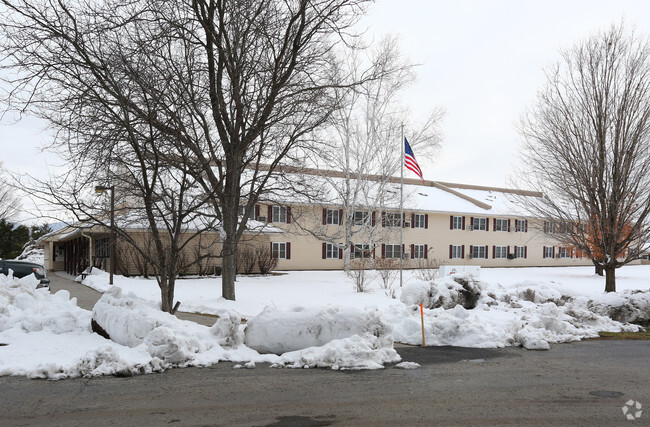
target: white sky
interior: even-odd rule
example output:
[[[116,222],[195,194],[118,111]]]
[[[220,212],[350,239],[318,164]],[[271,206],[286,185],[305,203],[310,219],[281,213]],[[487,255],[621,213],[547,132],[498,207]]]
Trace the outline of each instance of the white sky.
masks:
[[[405,93],[404,101],[416,115],[426,116],[434,106],[442,106],[447,112],[442,127],[444,134],[443,149],[436,164],[419,159],[426,179],[488,185],[507,186],[515,163],[519,138],[514,127],[525,107],[534,101],[536,92],[544,82],[543,68],[558,59],[558,51],[595,32],[623,19],[640,33],[650,34],[650,2],[643,0],[527,0],[480,0],[378,0],[363,23],[370,26],[370,34],[399,33],[404,54],[413,62],[423,64],[417,69],[418,81]],[[38,147],[48,141],[37,120],[26,118],[14,125],[5,119],[0,127],[0,160],[10,170],[40,174],[47,162],[56,163],[47,153],[39,153]]]
[[[514,127],[525,108],[533,103],[538,89],[544,84],[543,68],[559,59],[559,51],[592,34],[624,19],[625,23],[636,28],[637,33],[650,34],[650,2],[643,0],[482,0],[379,0],[371,10],[366,22],[372,34],[399,33],[403,53],[414,63],[423,64],[417,69],[418,81],[405,95],[405,100],[414,114],[426,115],[434,105],[442,106],[447,112],[442,127],[444,134],[443,148],[438,161],[434,164],[418,159],[426,179],[482,185],[509,186],[508,179],[512,174],[520,139]]]

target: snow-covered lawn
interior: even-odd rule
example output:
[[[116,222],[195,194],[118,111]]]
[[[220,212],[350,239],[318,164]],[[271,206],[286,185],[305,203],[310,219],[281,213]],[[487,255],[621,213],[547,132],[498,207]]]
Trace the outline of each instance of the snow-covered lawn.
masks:
[[[370,271],[368,292],[355,292],[351,279],[340,271],[308,271],[261,277],[239,277],[236,285],[237,301],[227,301],[221,297],[220,278],[191,278],[179,280],[176,285],[176,299],[181,302],[180,310],[218,314],[220,318],[212,328],[186,322],[158,310],[160,295],[155,280],[115,276],[115,286],[108,286],[108,274],[96,270],[83,283],[105,293],[93,313],[79,308],[65,290],[52,295],[43,290],[36,290],[33,277],[17,280],[0,276],[0,345],[0,369],[0,375],[23,375],[40,378],[51,378],[156,372],[174,366],[204,366],[223,361],[241,362],[241,366],[250,368],[261,362],[290,367],[328,367],[334,369],[373,369],[401,360],[393,348],[393,341],[420,345],[422,337],[419,303],[424,303],[425,338],[428,345],[451,345],[481,347],[521,346],[531,349],[547,349],[550,343],[575,341],[605,331],[638,330],[637,326],[626,322],[650,318],[650,266],[627,266],[617,271],[617,294],[603,294],[604,280],[587,267],[503,269],[483,269],[479,280],[444,278],[432,282],[420,280],[414,271],[404,271],[404,287],[395,284],[394,299],[382,288],[380,278]],[[90,331],[92,317],[112,336],[110,341]],[[247,326],[240,324],[241,318],[249,320]]]

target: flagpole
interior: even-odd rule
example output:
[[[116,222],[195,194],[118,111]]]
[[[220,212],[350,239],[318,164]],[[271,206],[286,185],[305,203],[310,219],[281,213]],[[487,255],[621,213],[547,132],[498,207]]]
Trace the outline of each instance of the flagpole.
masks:
[[[405,158],[404,128],[403,122],[401,128],[401,139],[400,143],[401,147],[401,154],[400,177],[400,256],[400,288],[403,284],[403,260],[404,254],[402,253],[404,248],[403,241],[404,218],[403,207],[403,181]]]

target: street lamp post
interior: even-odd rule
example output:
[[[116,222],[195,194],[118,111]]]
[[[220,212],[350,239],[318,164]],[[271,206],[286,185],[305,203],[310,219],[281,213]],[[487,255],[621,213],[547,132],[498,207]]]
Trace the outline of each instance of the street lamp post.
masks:
[[[109,190],[111,194],[110,207],[110,217],[111,239],[111,243],[110,258],[111,262],[110,269],[109,284],[113,286],[113,279],[115,268],[115,259],[116,241],[115,226],[114,217],[115,209],[114,188],[114,184],[109,187],[99,185],[95,187],[95,192],[99,194],[103,193],[105,191]]]

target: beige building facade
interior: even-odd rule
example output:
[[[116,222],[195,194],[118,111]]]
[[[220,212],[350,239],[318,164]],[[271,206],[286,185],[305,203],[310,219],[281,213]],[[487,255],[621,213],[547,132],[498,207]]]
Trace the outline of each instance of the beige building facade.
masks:
[[[485,267],[515,267],[591,265],[591,261],[570,247],[563,245],[545,232],[544,222],[526,215],[520,204],[523,197],[541,197],[540,193],[502,188],[405,179],[402,193],[404,198],[402,215],[394,197],[382,205],[360,201],[350,208],[334,193],[319,203],[305,203],[288,196],[257,205],[252,220],[259,231],[245,234],[240,246],[241,250],[256,251],[261,247],[278,260],[276,270],[341,270],[349,262],[369,268],[397,267],[401,257],[404,268],[430,268],[442,265],[469,265]],[[64,270],[76,275],[91,265],[108,270],[111,260],[109,250],[110,234],[106,228],[95,226],[64,229],[45,237],[41,242],[45,249],[45,267],[49,270]],[[212,256],[188,270],[187,274],[212,274],[221,265],[219,232],[207,232],[201,241],[192,242],[182,256],[192,257],[209,250]],[[143,274],[143,268],[136,252],[125,244],[118,243],[117,273],[133,275]],[[390,178],[381,191],[395,195],[400,191],[399,179]],[[147,230],[135,229],[129,231],[135,241],[147,246]],[[337,186],[344,174],[329,171],[326,185]],[[315,180],[322,179],[322,172],[299,170],[300,176]],[[371,200],[384,200],[383,194]],[[371,182],[380,177],[365,177]]]

